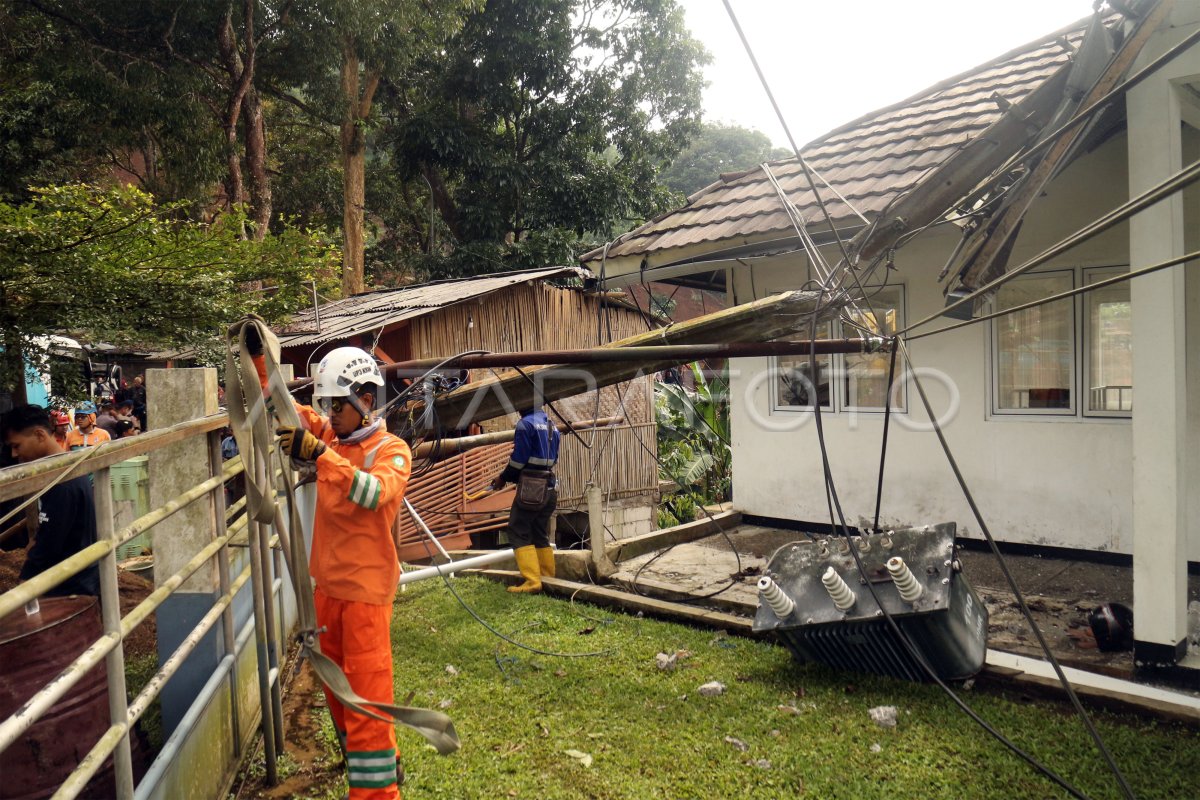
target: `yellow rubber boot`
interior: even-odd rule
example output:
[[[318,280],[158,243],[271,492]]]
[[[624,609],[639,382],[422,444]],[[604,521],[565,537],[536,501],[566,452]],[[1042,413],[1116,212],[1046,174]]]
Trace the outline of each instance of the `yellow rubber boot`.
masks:
[[[514,549],[514,554],[520,574],[525,578],[525,582],[517,586],[508,587],[508,592],[538,592],[542,590],[541,576],[538,557],[535,546],[528,545]]]
[[[556,573],[554,551],[551,547],[536,547],[536,552],[540,569],[540,572],[543,577],[555,577]]]

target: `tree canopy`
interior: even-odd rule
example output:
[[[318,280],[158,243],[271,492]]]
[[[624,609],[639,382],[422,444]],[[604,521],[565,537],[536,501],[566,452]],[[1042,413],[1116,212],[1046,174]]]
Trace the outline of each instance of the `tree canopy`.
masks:
[[[36,337],[63,332],[86,336],[90,341],[133,342],[142,345],[209,346],[226,325],[250,311],[277,321],[308,301],[314,280],[323,292],[336,280],[338,250],[321,235],[282,224],[280,232],[259,239],[243,236],[243,226],[250,224],[240,210],[222,214],[209,224],[189,220],[185,202],[157,204],[150,195],[132,186],[101,189],[82,183],[32,190],[29,201],[19,204],[0,203],[0,330],[4,331],[4,351],[0,356],[0,384],[13,385],[20,381],[20,353],[36,354],[29,346]]]
[[[676,0],[209,0],[189,4],[168,0],[0,0],[0,200],[19,206],[32,198],[30,187],[82,181],[133,183],[161,204],[198,221],[241,206],[243,236],[282,231],[281,214],[301,225],[342,231],[343,291],[418,278],[571,262],[576,253],[665,209],[675,198],[658,177],[699,128],[704,50],[689,34]]]
[[[679,153],[661,176],[662,184],[686,197],[716,181],[721,174],[752,169],[764,162],[787,158],[793,154],[787,149],[774,147],[768,137],[760,131],[719,123],[706,123],[685,150]]]

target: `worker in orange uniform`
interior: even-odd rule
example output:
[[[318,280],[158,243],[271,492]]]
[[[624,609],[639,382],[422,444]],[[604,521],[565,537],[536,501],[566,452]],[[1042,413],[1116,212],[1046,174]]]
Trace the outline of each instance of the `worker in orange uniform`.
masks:
[[[313,398],[325,415],[308,406],[295,404],[304,427],[278,429],[280,449],[297,461],[316,464],[317,496],[310,569],[315,585],[314,597],[321,651],[341,667],[355,693],[368,700],[391,704],[394,700],[390,629],[392,607],[401,572],[391,532],[410,476],[411,450],[404,441],[386,431],[383,419],[372,417],[385,382],[373,358],[360,348],[344,347],[333,350],[320,363],[314,382]],[[393,724],[347,710],[326,688],[326,699],[346,755],[351,800],[381,800],[398,798],[396,737]],[[268,379],[257,329],[248,326],[246,340],[265,391]]]
[[[54,437],[61,450],[65,451],[70,449],[67,444],[67,438],[71,428],[70,424],[71,420],[66,411],[56,410],[51,410],[50,415],[51,421],[54,426]]]
[[[75,428],[67,433],[66,444],[68,450],[76,450],[82,448],[95,446],[111,440],[109,433],[96,425],[97,414],[95,403],[88,401],[79,405],[76,409],[74,415]]]

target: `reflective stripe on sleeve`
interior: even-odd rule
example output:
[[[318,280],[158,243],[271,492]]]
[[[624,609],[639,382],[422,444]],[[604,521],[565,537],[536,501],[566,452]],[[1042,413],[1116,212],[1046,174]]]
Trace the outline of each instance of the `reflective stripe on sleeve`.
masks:
[[[349,494],[349,499],[356,504],[369,510],[374,510],[377,506],[381,492],[381,482],[373,476],[360,470],[356,470],[353,477]]]

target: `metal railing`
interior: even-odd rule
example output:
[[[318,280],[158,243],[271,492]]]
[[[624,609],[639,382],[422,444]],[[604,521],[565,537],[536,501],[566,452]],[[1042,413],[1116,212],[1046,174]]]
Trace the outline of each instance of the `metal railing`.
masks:
[[[110,756],[114,759],[115,784],[112,796],[124,800],[147,797],[154,792],[210,698],[225,685],[235,699],[238,691],[238,657],[253,633],[257,646],[259,696],[268,782],[274,782],[275,756],[283,743],[279,665],[280,628],[274,609],[283,581],[280,559],[268,526],[254,522],[244,513],[230,524],[229,516],[242,510],[244,498],[226,509],[224,483],[244,471],[240,457],[222,463],[218,431],[229,422],[225,414],[201,418],[135,437],[0,470],[0,501],[35,494],[59,482],[86,474],[93,476],[98,541],[0,596],[0,618],[21,610],[25,604],[92,565],[99,564],[102,635],[10,717],[0,722],[0,753],[12,745],[102,661],[106,668],[110,726],[57,790],[53,798],[77,798]],[[147,597],[122,618],[119,602],[117,548],[190,505],[208,499],[214,524],[209,542],[172,575],[162,579]],[[208,477],[119,530],[115,528],[109,471],[112,464],[195,437],[207,437]],[[131,701],[127,701],[123,640],[183,586],[183,582],[215,558],[219,588],[210,608]],[[134,727],[206,635],[219,625],[222,655],[214,672],[140,782],[135,788],[130,737]],[[252,617],[240,632],[235,628],[234,599],[249,581],[252,585]],[[235,762],[241,756],[239,702],[230,703]],[[248,559],[230,544],[244,533],[247,537]],[[234,576],[232,569],[242,562],[247,562]]]

